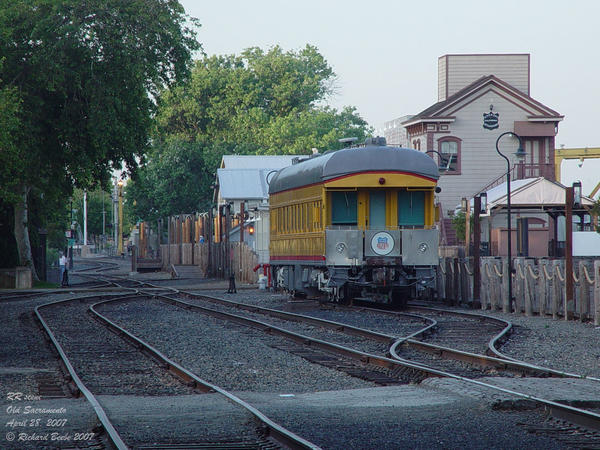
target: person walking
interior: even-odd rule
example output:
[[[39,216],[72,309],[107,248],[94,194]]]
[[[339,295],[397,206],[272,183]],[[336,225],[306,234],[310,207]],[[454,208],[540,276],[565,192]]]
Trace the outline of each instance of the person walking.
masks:
[[[67,271],[67,268],[68,260],[65,254],[66,253],[61,252],[60,255],[59,261],[60,273],[60,277],[61,287],[65,287],[68,283],[68,275],[66,275]]]

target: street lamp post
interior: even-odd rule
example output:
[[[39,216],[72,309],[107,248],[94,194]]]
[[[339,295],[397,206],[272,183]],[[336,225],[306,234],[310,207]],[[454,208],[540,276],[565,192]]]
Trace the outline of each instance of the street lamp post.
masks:
[[[119,255],[122,256],[124,255],[123,248],[123,188],[123,182],[121,179],[117,182],[118,188],[118,243],[117,241]]]
[[[499,151],[499,142],[502,137],[506,135],[510,135],[516,137],[519,142],[519,146],[515,155],[520,161],[527,155],[522,146],[522,141],[519,135],[518,135],[513,132],[504,132],[497,137],[496,144],[496,152],[507,161],[507,170],[506,174],[507,180],[507,223],[508,235],[507,239],[508,251],[508,307],[511,312],[513,307],[512,282],[513,267],[512,258],[512,242],[511,211],[511,200],[510,177],[510,170],[511,170],[509,158]]]
[[[439,152],[435,150],[428,150],[424,152],[427,153],[433,153],[437,154],[439,159],[438,164],[438,170],[441,176],[441,174],[443,174],[449,170],[449,165],[451,161],[452,156],[450,156],[450,158],[446,164],[446,166],[442,166],[439,164],[446,160],[446,158]]]

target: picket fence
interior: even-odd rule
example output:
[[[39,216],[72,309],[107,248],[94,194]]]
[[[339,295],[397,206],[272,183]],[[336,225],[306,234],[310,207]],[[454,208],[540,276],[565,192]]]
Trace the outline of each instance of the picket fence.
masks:
[[[600,260],[575,258],[573,268],[574,291],[572,300],[567,303],[565,264],[564,259],[533,258],[514,258],[512,279],[514,303],[513,312],[528,315],[552,316],[553,318],[576,319],[583,321],[593,321],[596,325],[600,325]],[[487,310],[501,310],[505,312],[511,312],[508,295],[508,262],[507,258],[491,257],[480,258],[481,287],[479,299],[473,299],[473,258],[441,258],[438,272],[437,283],[438,298],[450,304],[464,303]]]

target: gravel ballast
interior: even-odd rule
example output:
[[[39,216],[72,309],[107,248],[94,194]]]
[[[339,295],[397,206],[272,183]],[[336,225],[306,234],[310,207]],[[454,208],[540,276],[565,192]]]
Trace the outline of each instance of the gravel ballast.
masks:
[[[459,308],[449,308],[443,305],[438,305],[443,308],[463,312],[487,315],[505,320],[513,323],[513,331],[508,340],[499,350],[506,355],[529,363],[572,373],[600,378],[600,328],[588,322],[558,320],[547,317],[534,316],[530,317],[516,314],[508,314],[498,311],[487,311]],[[419,328],[419,322],[414,322],[406,327],[401,321],[397,329],[397,319],[390,319],[381,314],[336,310],[331,314],[326,310],[308,307],[294,312],[339,321],[381,332],[403,336],[402,330],[409,331],[413,325],[414,330]],[[246,303],[253,303],[275,309],[289,310],[294,303],[286,295],[256,290],[241,290],[236,294],[227,294],[222,290],[196,290],[194,292]],[[368,316],[374,316],[373,320]]]
[[[371,387],[375,384],[352,377],[340,372],[310,363],[302,358],[272,347],[284,345],[288,342],[280,337],[266,335],[253,329],[192,312],[155,300],[137,300],[123,304],[103,305],[99,311],[160,350],[202,378],[227,390],[247,390],[284,393]]]

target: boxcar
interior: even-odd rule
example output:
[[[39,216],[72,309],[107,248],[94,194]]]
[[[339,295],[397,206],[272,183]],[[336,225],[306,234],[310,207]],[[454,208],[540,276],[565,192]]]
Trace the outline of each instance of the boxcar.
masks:
[[[270,264],[275,285],[296,294],[314,295],[325,292],[332,301],[345,302],[352,298],[385,303],[404,302],[407,298],[416,296],[433,287],[438,258],[439,231],[434,227],[434,194],[439,176],[437,164],[426,154],[411,149],[369,144],[362,147],[341,149],[305,159],[272,175],[269,185],[270,205]]]

